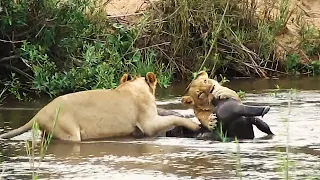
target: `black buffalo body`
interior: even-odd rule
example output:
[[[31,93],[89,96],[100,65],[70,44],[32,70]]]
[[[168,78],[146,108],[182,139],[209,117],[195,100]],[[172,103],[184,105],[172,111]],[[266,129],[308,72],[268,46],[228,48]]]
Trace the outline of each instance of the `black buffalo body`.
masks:
[[[243,104],[233,99],[221,99],[219,100],[213,100],[212,102],[215,107],[213,113],[215,113],[217,117],[217,125],[214,132],[210,132],[210,131],[203,127],[197,132],[193,132],[183,127],[178,126],[166,132],[166,136],[171,137],[195,137],[209,139],[218,140],[222,140],[222,137],[242,139],[252,139],[256,136],[254,136],[253,124],[261,131],[269,135],[273,135],[269,125],[256,116],[264,116],[271,108],[267,106],[251,106]],[[167,111],[166,114],[159,113],[159,115],[169,115],[171,111]],[[177,115],[175,111],[175,115]]]

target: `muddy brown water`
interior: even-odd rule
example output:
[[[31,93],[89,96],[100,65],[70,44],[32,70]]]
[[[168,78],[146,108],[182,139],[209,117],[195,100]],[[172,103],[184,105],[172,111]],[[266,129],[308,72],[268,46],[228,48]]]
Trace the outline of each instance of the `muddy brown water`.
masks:
[[[285,149],[287,142],[287,135],[285,118],[288,118],[289,132],[289,148],[290,169],[289,174],[293,179],[320,179],[320,78],[295,78],[291,79],[274,79],[268,80],[240,79],[234,80],[226,85],[236,90],[247,91],[247,97],[244,103],[256,105],[260,104],[272,106],[270,112],[263,118],[270,126],[276,136],[271,139],[262,139],[266,135],[255,128],[256,139],[244,141],[237,144],[233,142],[226,143],[203,140],[180,138],[156,137],[136,140],[132,139],[117,139],[105,141],[87,142],[79,144],[74,144],[56,141],[51,142],[47,152],[41,163],[35,162],[40,179],[160,179],[239,179],[239,174],[245,179],[283,179],[284,175],[282,170],[285,166],[284,160],[286,156]],[[30,139],[32,133],[28,132],[10,140],[0,140],[1,167],[0,176],[4,179],[31,179],[32,169],[25,149],[25,141]],[[26,103],[6,102],[0,109],[0,133],[6,132],[13,128],[17,128],[27,122],[47,100]],[[180,99],[187,84],[182,81],[165,90],[157,90],[158,106],[178,111],[183,114],[193,114],[192,110],[180,104]],[[290,114],[288,115],[288,107],[289,95],[288,91],[284,90],[275,93],[274,89],[276,84],[285,89],[295,88],[299,90],[292,95]]]

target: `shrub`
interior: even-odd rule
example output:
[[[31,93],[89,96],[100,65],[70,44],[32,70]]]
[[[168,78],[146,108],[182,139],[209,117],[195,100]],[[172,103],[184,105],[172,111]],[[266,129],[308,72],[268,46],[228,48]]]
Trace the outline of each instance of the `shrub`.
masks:
[[[162,64],[157,62],[157,54],[150,48],[146,48],[142,50],[138,49],[135,44],[140,34],[140,31],[143,24],[131,27],[126,27],[118,23],[109,21],[103,7],[96,6],[99,2],[84,0],[70,0],[66,1],[50,0],[21,0],[17,1],[3,0],[0,5],[2,10],[0,16],[0,34],[5,41],[0,46],[6,49],[10,49],[12,55],[7,51],[0,53],[2,57],[10,56],[14,58],[1,62],[0,60],[1,65],[21,76],[15,76],[16,80],[22,81],[26,78],[33,83],[26,84],[27,88],[32,88],[38,92],[44,92],[52,96],[56,96],[65,93],[88,89],[105,88],[113,88],[117,85],[122,74],[125,72],[136,74],[145,75],[146,71],[153,71],[157,73],[160,80],[160,85],[167,86],[171,75],[171,67],[166,67]],[[10,88],[15,91],[22,88],[11,84]]]

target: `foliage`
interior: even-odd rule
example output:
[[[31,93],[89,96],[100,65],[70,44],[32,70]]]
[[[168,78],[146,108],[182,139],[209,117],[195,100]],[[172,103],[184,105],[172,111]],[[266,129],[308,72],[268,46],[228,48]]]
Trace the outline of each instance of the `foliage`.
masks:
[[[41,161],[42,161],[49,146],[53,136],[53,131],[54,129],[60,113],[61,108],[61,104],[56,109],[56,113],[55,118],[53,123],[53,127],[52,131],[47,134],[45,133],[47,132],[42,132],[44,133],[42,136],[38,133],[40,132],[39,125],[35,120],[32,126],[32,138],[31,142],[25,141],[25,145],[27,154],[30,158],[30,164],[32,171],[32,179],[34,180],[38,179],[38,176],[37,171],[39,170]],[[38,167],[35,167],[36,155],[37,152],[39,156],[38,159]],[[37,139],[41,137],[40,143],[37,147]]]
[[[34,0],[28,1],[24,0],[16,1],[6,0],[1,2],[0,6],[2,10],[0,13],[0,35],[5,39],[5,43],[0,44],[4,49],[9,49],[13,54],[0,53],[0,57],[12,57],[7,60],[0,62],[0,66],[7,68],[7,70],[15,72],[10,80],[6,85],[11,93],[21,101],[25,95],[19,92],[22,88],[27,89],[31,88],[37,92],[46,93],[53,97],[65,93],[82,90],[102,88],[114,88],[118,83],[121,76],[124,72],[140,75],[145,75],[146,71],[152,71],[158,74],[160,85],[166,86],[170,83],[172,72],[172,67],[159,63],[155,51],[150,48],[138,49],[135,44],[140,35],[141,28],[144,26],[143,23],[132,27],[126,27],[118,23],[109,21],[103,7],[97,6],[100,1],[74,0],[63,1],[53,0]]]
[[[240,99],[244,100],[246,98],[247,94],[245,91],[240,90],[236,93],[239,95]]]
[[[262,77],[285,74],[286,65],[276,53],[276,37],[281,34],[286,30],[286,26],[292,14],[292,10],[289,10],[290,0],[273,1],[265,4],[264,8],[260,8],[257,0],[211,0],[207,1],[199,0],[184,0],[178,1],[172,0],[158,1],[151,9],[150,22],[147,29],[148,36],[145,41],[149,45],[160,44],[164,42],[171,42],[171,45],[161,48],[161,52],[165,54],[164,58],[169,57],[167,61],[174,61],[180,72],[184,73],[197,72],[206,67],[211,71],[210,75],[223,74],[233,75],[252,76],[256,75]],[[309,49],[307,55],[318,54],[320,49],[314,45],[315,41],[319,42],[319,38],[315,38],[310,29],[310,25],[306,24],[305,26],[301,26],[301,32],[305,37],[301,39],[302,49]],[[316,67],[309,62],[310,67],[308,71],[314,73]],[[277,15],[273,16],[274,8],[279,6]],[[258,7],[261,12],[257,15]],[[292,52],[287,53],[290,57]]]
[[[286,64],[286,68],[285,68],[288,73],[297,74],[297,76],[301,72],[305,74],[320,75],[320,60],[313,60],[309,63],[303,63],[300,58],[297,54],[293,53],[293,54],[288,55],[286,61],[285,66]]]
[[[299,35],[301,36],[301,41],[296,52],[292,52],[287,55],[285,63],[285,68],[288,73],[294,74],[298,74],[303,73],[303,74],[320,75],[320,61],[319,57],[320,47],[320,31],[313,27],[302,21],[303,22],[299,22],[301,27],[299,31]]]
[[[289,72],[298,72],[298,71],[300,67],[300,59],[298,55],[296,54],[291,54],[287,57],[286,64],[286,71]]]
[[[4,90],[8,89],[9,92],[13,95],[20,101],[24,100],[28,100],[28,97],[25,91],[21,90],[23,89],[22,84],[19,80],[19,79],[14,72],[13,74],[12,72],[11,77],[11,81],[7,81],[5,84],[6,88],[5,86]],[[2,94],[3,95],[5,92],[2,93]]]
[[[289,8],[290,0],[274,1],[260,9],[262,15],[257,15],[258,5],[258,0],[182,0],[178,1],[172,0],[158,1],[151,6],[136,25],[127,26],[110,19],[104,7],[105,1],[81,0],[69,0],[65,1],[53,0],[2,0],[0,4],[0,65],[1,72],[0,77],[0,83],[8,88],[8,92],[12,93],[20,100],[28,100],[27,95],[31,92],[45,93],[53,97],[65,93],[89,89],[106,88],[114,88],[118,83],[121,76],[124,72],[140,75],[144,75],[146,71],[153,71],[158,75],[160,86],[167,87],[173,78],[173,73],[189,74],[206,68],[212,77],[221,74],[225,76],[257,76],[264,77],[282,74],[306,74],[315,75],[320,74],[320,63],[319,58],[320,44],[319,31],[302,20],[298,16],[296,21],[300,28],[299,32],[301,37],[298,50],[286,53],[285,61],[281,61],[276,53],[276,37],[285,31],[292,12]],[[275,6],[279,7],[277,15],[270,19]]]

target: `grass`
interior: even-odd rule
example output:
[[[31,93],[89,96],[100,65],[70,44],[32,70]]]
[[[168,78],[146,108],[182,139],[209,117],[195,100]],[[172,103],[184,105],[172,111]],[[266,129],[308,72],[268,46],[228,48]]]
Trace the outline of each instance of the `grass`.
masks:
[[[4,96],[6,91],[7,91],[7,90],[6,86],[5,88],[3,88],[0,94],[0,106],[1,104],[5,98]]]
[[[38,179],[38,175],[37,173],[39,170],[41,161],[42,161],[49,146],[52,139],[54,129],[59,116],[60,110],[61,107],[59,106],[56,110],[56,115],[53,123],[53,127],[52,131],[48,134],[46,135],[45,133],[47,132],[43,132],[44,134],[42,135],[39,147],[38,146],[39,149],[36,148],[37,142],[36,142],[39,137],[39,126],[37,122],[35,120],[32,127],[32,135],[31,146],[30,143],[27,141],[25,142],[27,155],[30,157],[30,160],[29,160],[31,168],[32,168],[32,179],[34,180]],[[35,152],[39,151],[39,154],[38,167],[35,167],[36,158],[35,153]]]
[[[243,176],[241,172],[241,161],[240,150],[240,146],[239,142],[237,138],[235,138],[236,148],[237,146],[236,161],[236,176],[240,178],[241,179],[242,179],[242,175]]]
[[[294,167],[294,161],[290,160],[290,140],[289,127],[290,129],[289,122],[289,117],[292,109],[291,104],[298,90],[294,89],[290,89],[288,92],[287,96],[288,100],[287,110],[288,112],[286,117],[282,118],[283,122],[285,125],[286,142],[285,147],[285,153],[281,153],[281,156],[278,161],[279,168],[278,168],[282,178],[283,179],[287,180],[292,179],[292,175],[290,173],[291,169],[292,171]],[[236,176],[240,179],[242,179],[241,167],[242,167],[240,152],[240,144],[237,138],[235,138],[234,142],[236,145],[237,150],[236,151],[236,156],[234,157],[236,161],[235,169],[236,171]],[[279,85],[275,85],[275,92],[272,93],[272,96],[276,96],[277,94],[281,89]],[[226,142],[226,140],[225,135],[221,132],[220,131],[222,142]],[[309,179],[313,179],[315,177],[310,176]],[[221,126],[220,129],[222,129]]]
[[[292,176],[290,175],[290,171],[293,170],[294,166],[294,161],[290,160],[290,151],[291,153],[290,146],[290,135],[289,130],[290,126],[289,117],[291,113],[292,106],[291,104],[295,99],[296,93],[299,92],[295,89],[290,89],[287,93],[288,102],[287,111],[288,112],[287,117],[282,118],[285,125],[286,142],[285,149],[285,156],[280,158],[279,163],[279,168],[282,174],[283,178],[287,180],[292,179]],[[278,91],[281,89],[277,84],[277,89]]]
[[[291,110],[291,104],[292,96],[291,91],[289,91],[288,108],[288,114],[286,120],[286,132],[287,136],[286,141],[286,155],[284,167],[284,173],[285,179],[289,179],[290,178],[289,175],[289,150],[290,152],[289,145],[290,144],[289,137],[290,137],[289,132],[289,118]]]
[[[151,7],[150,13],[150,23],[148,24],[147,33],[144,44],[149,46],[166,42],[171,42],[170,45],[158,48],[164,56],[169,62],[173,61],[181,74],[188,73],[201,70],[205,68],[209,69],[211,76],[228,73],[229,76],[256,76],[263,77],[295,74],[298,72],[302,73],[307,69],[307,74],[317,74],[317,61],[312,61],[312,63],[305,64],[298,62],[302,69],[290,69],[293,71],[286,71],[286,65],[291,61],[276,52],[278,44],[276,38],[280,35],[285,33],[287,24],[292,20],[293,10],[289,8],[291,0],[269,1],[262,6],[258,5],[258,1],[240,0],[211,0],[207,1],[199,0],[183,0],[179,1],[171,0],[159,1]],[[309,29],[314,29],[312,25],[306,23],[300,15],[298,19],[292,21],[299,21],[299,31],[304,36],[299,43],[303,45],[299,48],[308,54],[315,54],[319,53],[318,42],[315,37],[318,37],[318,30],[312,31]],[[290,51],[283,50],[289,57],[297,49]],[[273,12],[277,12],[274,17]],[[305,48],[303,44],[307,44]],[[307,53],[309,51],[313,53]]]

